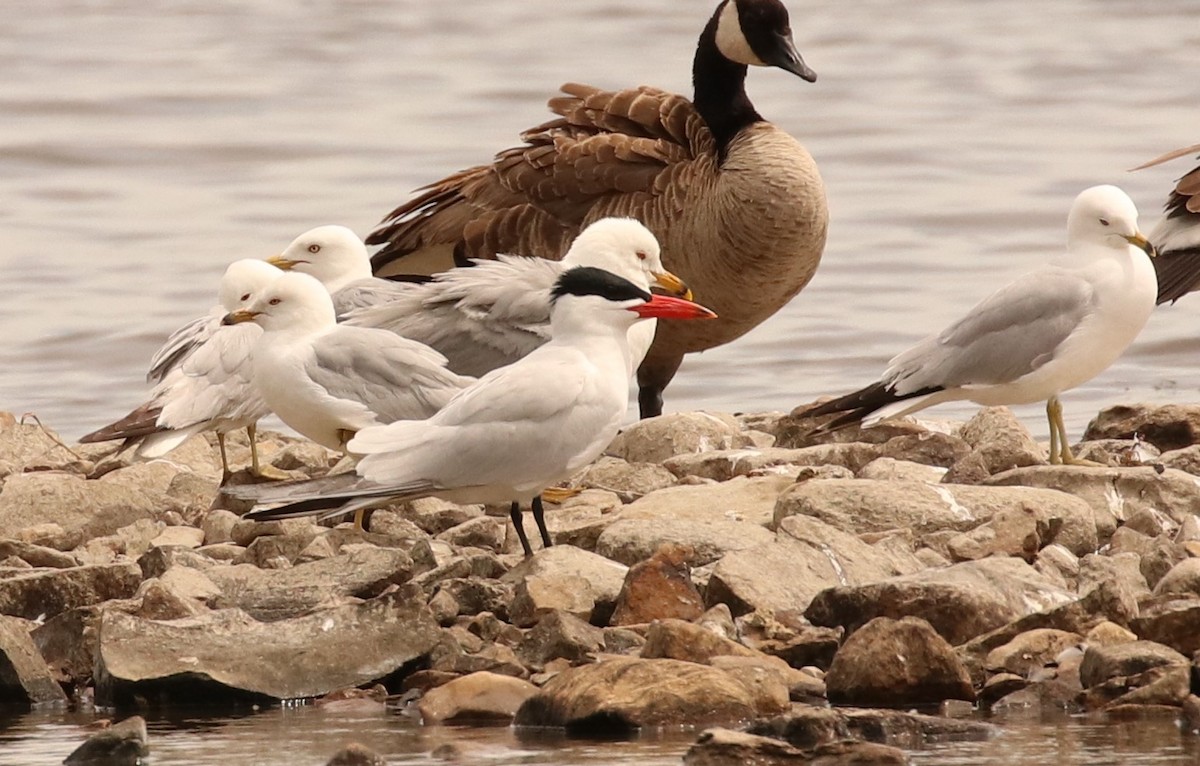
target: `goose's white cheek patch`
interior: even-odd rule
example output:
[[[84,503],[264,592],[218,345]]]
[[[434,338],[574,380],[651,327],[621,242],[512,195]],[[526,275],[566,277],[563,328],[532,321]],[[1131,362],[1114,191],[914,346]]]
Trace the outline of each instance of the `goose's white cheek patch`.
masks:
[[[727,58],[740,64],[758,66],[768,66],[753,51],[743,33],[735,0],[731,0],[725,4],[718,21],[715,39],[718,50]]]

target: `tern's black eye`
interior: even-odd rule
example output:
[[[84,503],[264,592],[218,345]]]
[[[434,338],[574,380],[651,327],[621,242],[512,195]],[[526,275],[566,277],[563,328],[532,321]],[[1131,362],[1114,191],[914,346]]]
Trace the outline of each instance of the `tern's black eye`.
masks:
[[[1106,227],[1110,226],[1110,221],[1104,218],[1100,218],[1099,221],[1102,225]]]
[[[646,260],[648,256],[646,252],[638,250],[636,254],[637,258],[642,261]]]
[[[318,244],[310,244],[307,249],[311,253],[317,253],[321,250],[321,246]]]
[[[281,303],[281,298],[275,297],[277,298],[274,298],[270,299],[268,303],[273,306],[278,304]]]
[[[251,293],[246,293],[241,296],[240,300],[241,302],[245,302],[249,300],[251,296]]]

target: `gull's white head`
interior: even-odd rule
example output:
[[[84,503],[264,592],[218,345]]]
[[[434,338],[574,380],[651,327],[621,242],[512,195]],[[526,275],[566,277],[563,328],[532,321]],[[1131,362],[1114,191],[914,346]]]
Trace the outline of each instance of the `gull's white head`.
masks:
[[[282,274],[280,270],[264,261],[253,259],[243,259],[233,262],[228,266],[221,279],[219,291],[219,302],[226,312],[230,312],[247,307],[258,294]]]
[[[248,307],[227,314],[223,320],[224,325],[251,321],[261,326],[265,332],[313,332],[336,326],[336,317],[331,297],[323,285],[313,277],[300,273],[283,273],[262,290]]]
[[[295,271],[313,276],[323,284],[329,293],[334,293],[351,283],[372,277],[370,258],[363,241],[347,227],[336,225],[327,225],[312,229],[293,240],[283,252],[268,259],[268,263],[286,271]]]
[[[648,290],[652,285],[660,287],[672,294],[690,297],[687,287],[680,279],[664,269],[661,260],[659,243],[652,232],[639,221],[628,218],[604,218],[591,224],[578,235],[561,261],[564,267],[588,266],[603,269],[631,282],[642,290]]]
[[[1138,214],[1134,203],[1124,191],[1112,185],[1101,185],[1087,188],[1076,197],[1068,217],[1068,247],[1085,244],[1106,246],[1124,251],[1131,245],[1138,247],[1149,255],[1153,255],[1153,248],[1138,229],[1137,220]]]

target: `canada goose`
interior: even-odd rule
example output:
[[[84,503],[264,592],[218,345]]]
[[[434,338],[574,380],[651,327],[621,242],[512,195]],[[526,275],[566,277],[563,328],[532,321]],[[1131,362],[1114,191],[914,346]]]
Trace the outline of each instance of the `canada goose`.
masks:
[[[778,0],[722,0],[699,37],[693,65],[694,100],[646,86],[615,91],[568,83],[548,105],[559,117],[522,134],[524,145],[502,151],[491,164],[469,168],[430,185],[391,212],[366,242],[385,245],[372,259],[376,274],[431,273],[472,258],[491,258],[501,252],[560,259],[579,230],[598,218],[615,215],[639,218],[661,242],[663,264],[686,281],[699,301],[712,307],[721,318],[712,322],[662,322],[649,354],[638,370],[640,412],[644,418],[662,413],[662,393],[686,355],[731,342],[773,315],[811,280],[824,248],[828,216],[823,184],[813,159],[795,139],[760,116],[744,91],[748,65],[778,67],[811,82],[817,78],[794,47],[787,11]]]
[[[942,402],[967,399],[983,405],[1020,404],[1046,400],[1050,432],[1050,463],[1085,463],[1071,455],[1058,394],[1082,384],[1107,368],[1139,334],[1154,308],[1155,276],[1149,257],[1154,250],[1138,230],[1136,207],[1125,193],[1114,186],[1096,186],[1081,192],[1073,203],[1068,219],[1068,249],[1063,259],[1029,273],[992,294],[955,323],[892,359],[880,380],[860,390],[805,410],[804,416],[839,415],[816,429],[817,434],[855,423],[885,407],[889,417],[899,417]]]
[[[261,332],[257,326],[230,327],[221,325],[222,316],[247,305],[282,272],[261,260],[239,260],[229,265],[220,282],[220,303],[206,314],[174,332],[155,356],[149,377],[158,381],[146,402],[118,421],[80,438],[81,444],[123,439],[135,445],[138,457],[156,458],[166,454],[195,434],[211,430],[216,431],[225,482],[231,474],[226,453],[225,433],[246,427],[249,437],[253,474],[261,475],[256,445],[255,423],[270,412],[251,383],[250,351]]]
[[[1148,236],[1159,252],[1155,264],[1158,280],[1158,303],[1173,302],[1190,292],[1200,289],[1200,165],[1178,179],[1164,206],[1164,216]],[[1138,170],[1157,165],[1190,154],[1200,152],[1200,143],[1167,153],[1134,169]]]

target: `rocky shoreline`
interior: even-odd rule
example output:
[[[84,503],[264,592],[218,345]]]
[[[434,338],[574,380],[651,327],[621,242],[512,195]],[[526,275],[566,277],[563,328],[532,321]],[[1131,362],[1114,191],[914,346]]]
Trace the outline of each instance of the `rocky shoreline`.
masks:
[[[617,437],[606,456],[571,481],[581,492],[546,513],[555,546],[523,558],[506,509],[421,500],[377,511],[369,533],[299,521],[254,523],[220,493],[216,447],[199,436],[163,460],[132,465],[106,445],[66,445],[41,425],[0,416],[0,689],[14,705],[114,707],[118,717],[162,707],[359,696],[420,717],[421,721],[555,727],[579,737],[625,737],[647,727],[692,725],[700,736],[683,760],[688,764],[905,763],[904,751],[930,739],[989,737],[997,729],[974,711],[1098,711],[1108,716],[1166,715],[1196,727],[1192,659],[1200,640],[1200,407],[1110,407],[1093,420],[1078,454],[1110,467],[1047,466],[1044,449],[1005,408],[986,408],[965,424],[897,422],[809,439],[812,422],[796,415],[679,413],[633,424]],[[265,462],[295,479],[325,474],[337,456],[309,442],[268,434],[259,447]],[[146,741],[135,716],[125,728],[141,747],[105,731],[96,736],[123,744],[107,762],[135,762]],[[359,746],[331,763],[383,762]],[[248,446],[233,440],[231,459],[245,463]]]

